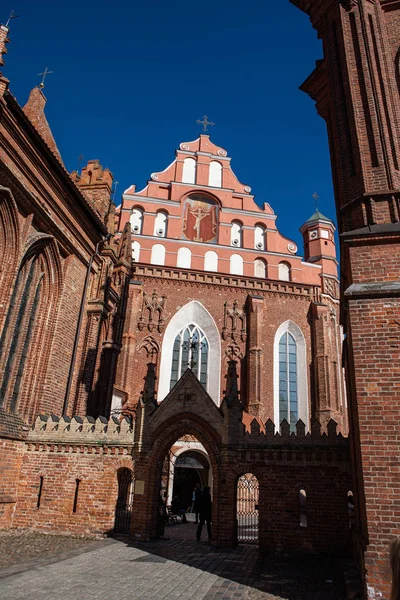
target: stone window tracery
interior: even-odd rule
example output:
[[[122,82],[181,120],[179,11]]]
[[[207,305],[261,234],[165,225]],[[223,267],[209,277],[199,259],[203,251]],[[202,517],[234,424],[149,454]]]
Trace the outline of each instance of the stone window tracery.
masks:
[[[170,390],[176,384],[187,368],[191,369],[205,389],[207,388],[208,354],[209,352],[209,345],[206,337],[204,333],[199,327],[194,324],[190,324],[177,335],[174,342],[171,369]]]
[[[300,420],[304,423],[307,431],[309,426],[308,386],[307,377],[308,370],[307,353],[305,340],[302,330],[293,322],[289,320],[281,324],[276,331],[274,341],[274,421],[278,430],[283,420],[288,421],[291,431],[295,431],[295,425]]]
[[[297,377],[297,348],[295,340],[290,333],[285,332],[282,336],[279,342],[279,424],[285,419],[290,423],[291,431],[295,431],[295,426],[298,420],[298,400]]]
[[[43,277],[40,258],[36,255],[25,263],[20,270],[17,279],[10,304],[0,342],[0,356],[4,361],[4,369],[0,387],[0,406],[4,401],[7,393],[11,393],[10,409],[16,410],[25,365],[31,343],[41,296]],[[6,354],[6,344],[8,349]]]

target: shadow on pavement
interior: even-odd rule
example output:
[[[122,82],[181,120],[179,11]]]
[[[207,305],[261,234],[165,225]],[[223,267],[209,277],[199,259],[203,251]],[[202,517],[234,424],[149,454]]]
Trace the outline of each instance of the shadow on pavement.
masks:
[[[220,596],[226,582],[235,582],[241,585],[234,597],[282,599],[289,600],[346,600],[344,572],[347,562],[333,557],[305,556],[272,553],[260,554],[256,546],[241,545],[233,549],[223,550],[216,548],[204,541],[199,542],[195,540],[196,525],[190,521],[186,524],[166,525],[164,537],[159,540],[146,543],[138,543],[128,536],[117,535],[113,537],[131,547],[139,548],[149,554],[132,560],[133,562],[164,563],[168,560],[178,562],[216,575],[222,579],[210,590],[205,599],[230,597],[232,596]]]

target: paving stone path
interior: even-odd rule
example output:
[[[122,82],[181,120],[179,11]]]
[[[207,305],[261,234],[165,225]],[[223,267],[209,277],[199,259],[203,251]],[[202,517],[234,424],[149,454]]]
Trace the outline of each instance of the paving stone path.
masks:
[[[286,557],[268,556],[260,557],[256,547],[240,546],[232,550],[224,551],[218,550],[204,542],[195,542],[195,524],[189,523],[166,527],[164,540],[147,544],[135,544],[127,537],[94,541],[81,540],[81,547],[70,548],[66,537],[66,546],[63,550],[57,540],[53,554],[15,563],[0,570],[0,597],[4,600],[93,600],[151,600],[236,600],[345,600],[343,579],[339,565],[331,561],[312,558],[297,560]]]

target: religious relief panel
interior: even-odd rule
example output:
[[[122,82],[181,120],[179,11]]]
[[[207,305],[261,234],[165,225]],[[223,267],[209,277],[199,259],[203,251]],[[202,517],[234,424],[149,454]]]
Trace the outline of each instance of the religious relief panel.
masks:
[[[224,303],[224,325],[222,331],[222,336],[223,340],[231,340],[236,343],[246,341],[247,336],[246,327],[246,315],[243,308],[239,308],[238,301],[235,299],[231,308],[227,302]]]
[[[143,300],[141,313],[138,322],[138,328],[141,332],[146,327],[151,332],[156,328],[160,334],[164,329],[164,320],[163,316],[164,312],[166,296],[159,297],[156,291],[154,290],[152,295],[150,295],[145,292],[143,294]]]
[[[183,234],[186,239],[197,242],[217,243],[218,209],[217,205],[212,199],[205,195],[196,193],[191,195],[186,199],[184,207],[184,217]]]

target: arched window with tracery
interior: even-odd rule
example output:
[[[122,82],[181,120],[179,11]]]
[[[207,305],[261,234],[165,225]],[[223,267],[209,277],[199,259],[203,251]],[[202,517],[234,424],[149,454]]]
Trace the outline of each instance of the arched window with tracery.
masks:
[[[51,342],[51,325],[58,298],[61,270],[54,245],[50,237],[40,233],[39,238],[24,258],[18,272],[13,289],[0,338],[0,404],[13,411],[18,411],[26,419],[34,413],[42,379],[39,375],[44,362],[49,359],[46,350]]]
[[[205,389],[207,389],[207,382],[208,362],[209,346],[208,341],[203,331],[196,324],[190,324],[179,332],[174,341],[172,359],[170,386],[170,390],[176,384],[187,368],[191,369]]]
[[[274,339],[274,420],[278,429],[284,418],[289,422],[291,431],[295,431],[296,422],[301,419],[306,427],[306,432],[309,428],[309,408],[307,374],[309,369],[305,339],[302,330],[293,322],[289,320],[281,324],[276,331]]]
[[[292,431],[295,431],[295,426],[298,420],[298,401],[297,378],[297,349],[294,337],[286,331],[282,336],[279,342],[279,420],[280,424],[285,418],[289,423]]]

